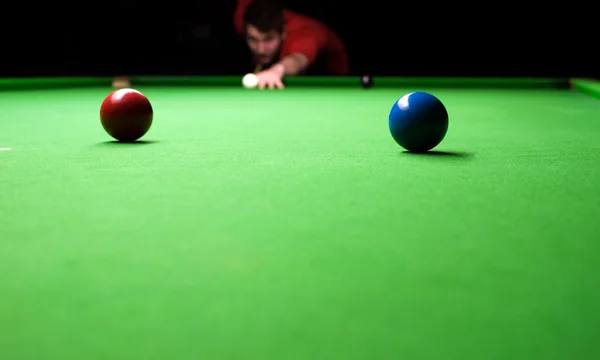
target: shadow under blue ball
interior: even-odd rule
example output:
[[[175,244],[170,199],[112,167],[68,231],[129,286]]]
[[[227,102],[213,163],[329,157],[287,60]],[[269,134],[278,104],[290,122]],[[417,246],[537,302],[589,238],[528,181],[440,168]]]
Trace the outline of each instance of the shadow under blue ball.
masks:
[[[449,119],[447,110],[443,103],[434,95],[424,92],[414,92],[405,95],[395,102],[389,114],[389,129],[393,138],[400,146],[409,151],[414,152],[425,152],[437,147],[445,137],[448,129]]]

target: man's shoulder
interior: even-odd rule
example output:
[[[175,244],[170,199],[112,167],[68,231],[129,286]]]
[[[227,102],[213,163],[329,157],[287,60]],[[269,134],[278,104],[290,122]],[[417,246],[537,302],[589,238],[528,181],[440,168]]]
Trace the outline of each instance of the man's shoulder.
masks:
[[[286,9],[284,12],[284,21],[286,25],[286,31],[291,35],[292,33],[313,32],[317,31],[320,32],[330,32],[326,25],[322,22],[314,18]]]

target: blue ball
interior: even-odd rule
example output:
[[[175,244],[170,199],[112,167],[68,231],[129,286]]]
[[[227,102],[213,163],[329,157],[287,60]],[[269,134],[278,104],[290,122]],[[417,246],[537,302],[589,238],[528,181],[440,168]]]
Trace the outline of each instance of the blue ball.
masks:
[[[392,136],[398,145],[411,152],[426,152],[437,146],[445,137],[448,129],[449,117],[447,110],[444,105],[438,98],[431,94],[424,92],[413,92],[403,96],[395,102],[391,109],[389,116],[389,129]]]

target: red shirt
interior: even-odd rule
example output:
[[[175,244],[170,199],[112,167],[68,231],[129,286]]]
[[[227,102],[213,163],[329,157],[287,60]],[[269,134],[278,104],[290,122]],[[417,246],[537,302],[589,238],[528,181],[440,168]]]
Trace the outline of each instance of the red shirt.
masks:
[[[347,75],[349,71],[348,57],[344,45],[337,35],[322,23],[314,19],[288,10],[284,10],[284,21],[286,28],[286,37],[281,47],[280,54],[280,59],[294,53],[301,53],[307,57],[310,64],[308,68],[309,72],[324,75]],[[234,15],[234,25],[236,30],[240,35],[245,33],[243,18],[246,6],[254,0],[239,0]]]

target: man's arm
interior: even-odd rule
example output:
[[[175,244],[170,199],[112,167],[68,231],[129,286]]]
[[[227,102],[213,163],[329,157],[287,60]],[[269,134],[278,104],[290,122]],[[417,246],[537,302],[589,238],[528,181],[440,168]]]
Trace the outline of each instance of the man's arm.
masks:
[[[289,55],[285,57],[277,63],[272,67],[274,71],[279,72],[280,76],[291,75],[291,76],[301,74],[307,69],[310,64],[308,57],[302,53],[298,52]]]
[[[316,29],[310,29],[285,40],[284,47],[284,56],[273,68],[277,69],[282,76],[287,75],[298,75],[304,72],[316,59],[319,53],[325,45],[326,34]]]
[[[271,88],[284,88],[282,78],[287,75],[291,76],[300,74],[306,70],[315,60],[324,43],[324,38],[320,34],[313,31],[294,35],[294,38],[289,38],[285,41],[281,60],[266,70],[258,73],[259,79],[258,87],[262,89],[266,87]]]
[[[286,56],[280,61],[266,70],[258,73],[259,79],[258,86],[261,90],[266,87],[273,89],[274,88],[284,89],[284,85],[281,79],[286,75],[297,75],[303,72],[310,64],[309,58],[304,54],[298,52]]]

